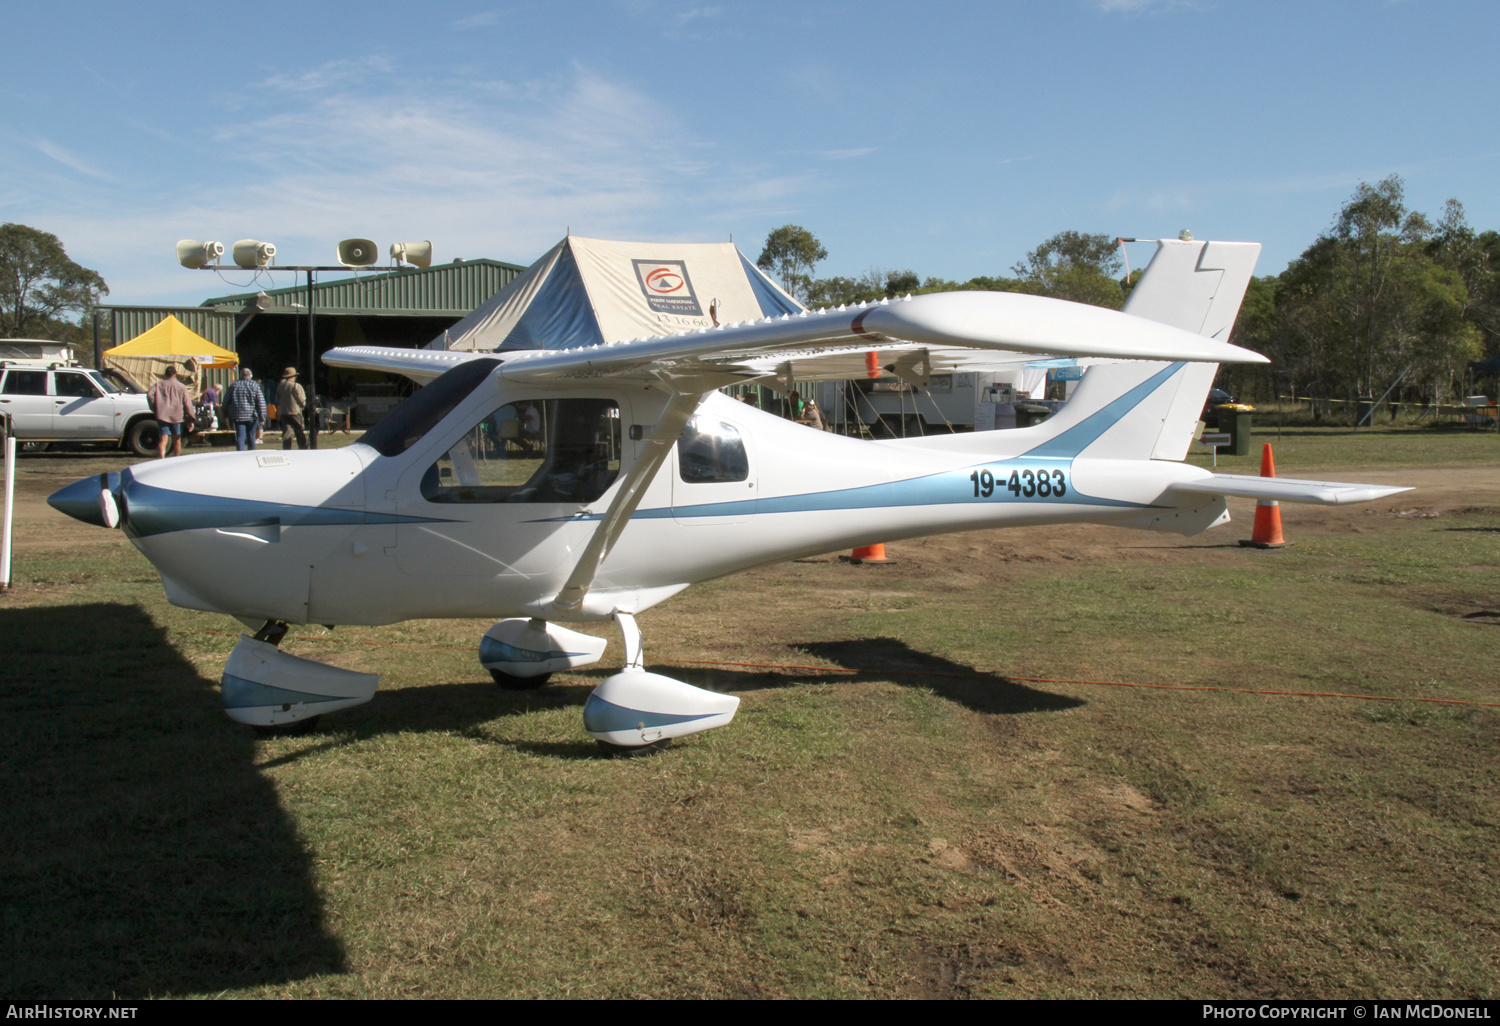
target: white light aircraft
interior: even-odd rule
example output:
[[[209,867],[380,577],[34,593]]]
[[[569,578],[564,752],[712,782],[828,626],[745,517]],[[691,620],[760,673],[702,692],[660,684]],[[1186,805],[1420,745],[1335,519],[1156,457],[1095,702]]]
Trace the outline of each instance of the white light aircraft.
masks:
[[[437,616],[499,619],[482,637],[480,660],[503,687],[540,687],[552,672],[599,661],[607,643],[561,624],[615,620],[624,639],[624,668],[594,689],[584,708],[584,729],[605,746],[648,747],[730,722],[739,700],[646,671],[636,615],[699,582],[790,558],[932,534],[1018,525],[1091,522],[1190,534],[1227,522],[1226,496],[1333,504],[1368,501],[1404,488],[1224,475],[1183,463],[1218,362],[1267,362],[1226,341],[1260,250],[1258,244],[1163,240],[1123,313],[1028,295],[981,292],[930,294],[585,348],[483,352],[341,348],[324,355],[330,365],[401,373],[426,386],[349,447],[330,450],[207,454],[138,465],[63,488],[48,501],[79,520],[122,529],[159,571],[168,600],[181,607],[233,615],[249,627],[226,662],[221,693],[229,716],[263,730],[304,729],[321,714],[370,701],[379,678],[289,655],[277,647],[290,624],[373,625]],[[1042,424],[1024,428],[873,442],[816,431],[749,407],[715,391],[730,383],[851,374],[871,353],[910,381],[977,354],[993,363],[1051,357],[1084,357],[1091,362],[1069,403]]]

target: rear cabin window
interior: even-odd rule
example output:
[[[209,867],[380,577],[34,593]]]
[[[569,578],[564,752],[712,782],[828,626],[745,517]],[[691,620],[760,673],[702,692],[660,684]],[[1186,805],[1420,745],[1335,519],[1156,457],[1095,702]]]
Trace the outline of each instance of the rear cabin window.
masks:
[[[43,370],[11,370],[6,373],[2,388],[6,394],[40,396],[47,396],[47,372]]]
[[[678,444],[678,460],[681,479],[687,483],[725,483],[746,481],[749,475],[748,459],[740,432],[732,425],[705,417],[693,417],[688,422]]]
[[[56,396],[86,398],[97,398],[100,394],[87,376],[81,372],[54,372],[54,387]]]
[[[619,475],[621,443],[619,408],[611,399],[567,398],[508,403],[488,415],[425,472],[420,487],[423,498],[434,503],[590,503],[601,497]]]

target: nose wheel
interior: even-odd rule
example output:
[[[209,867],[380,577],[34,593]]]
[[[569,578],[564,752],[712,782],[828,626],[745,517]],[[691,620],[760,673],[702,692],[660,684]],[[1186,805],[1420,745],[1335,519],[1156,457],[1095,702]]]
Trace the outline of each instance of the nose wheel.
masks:
[[[302,736],[315,728],[322,714],[362,704],[373,698],[379,676],[334,667],[280,651],[278,646],[288,633],[288,623],[268,620],[254,636],[243,634],[227,660],[221,681],[221,694],[227,716],[250,727],[260,737]]]
[[[272,724],[252,724],[251,729],[258,737],[269,738],[300,736],[313,732],[321,719],[321,714],[310,716],[304,719],[286,723]],[[289,625],[282,621],[267,621],[254,636],[254,640],[278,646],[289,631]]]
[[[252,725],[252,732],[257,736],[266,739],[299,736],[309,734],[315,731],[321,719],[319,714],[292,723],[265,725]]]

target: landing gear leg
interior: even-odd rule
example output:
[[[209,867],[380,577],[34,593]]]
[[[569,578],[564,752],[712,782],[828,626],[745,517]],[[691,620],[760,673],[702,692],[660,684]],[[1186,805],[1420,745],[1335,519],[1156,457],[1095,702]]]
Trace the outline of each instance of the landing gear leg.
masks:
[[[289,630],[289,625],[283,621],[267,620],[254,636],[254,640],[268,643],[277,648]]]
[[[644,674],[642,633],[632,613],[616,609],[614,617],[621,632],[625,655],[624,665],[620,673]],[[625,758],[653,754],[671,746],[672,740],[669,736],[650,743],[634,745],[616,743],[595,735],[596,743],[604,754],[614,758]],[[594,699],[592,694],[585,710],[585,726],[589,729],[589,705],[593,705]]]

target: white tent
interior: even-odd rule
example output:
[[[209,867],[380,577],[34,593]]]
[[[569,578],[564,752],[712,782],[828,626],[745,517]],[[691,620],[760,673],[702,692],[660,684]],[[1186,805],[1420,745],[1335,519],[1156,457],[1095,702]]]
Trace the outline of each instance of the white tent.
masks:
[[[561,349],[668,334],[800,311],[804,309],[731,244],[645,243],[600,240],[567,236],[512,283],[430,344],[429,348],[488,351],[499,349]]]

